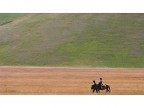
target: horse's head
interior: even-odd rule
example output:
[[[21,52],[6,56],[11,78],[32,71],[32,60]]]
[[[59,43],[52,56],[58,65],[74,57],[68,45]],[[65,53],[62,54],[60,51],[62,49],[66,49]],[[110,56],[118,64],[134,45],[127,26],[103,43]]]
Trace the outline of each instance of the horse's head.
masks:
[[[95,85],[91,85],[91,89],[94,89],[95,87]]]

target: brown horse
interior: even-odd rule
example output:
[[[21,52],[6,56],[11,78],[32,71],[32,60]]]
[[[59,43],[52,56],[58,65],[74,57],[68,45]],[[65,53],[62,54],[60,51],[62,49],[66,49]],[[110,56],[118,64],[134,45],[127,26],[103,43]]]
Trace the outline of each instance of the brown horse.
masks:
[[[107,94],[109,92],[110,94],[111,91],[110,86],[106,84],[107,85],[103,85],[102,88],[100,84],[95,84],[97,85],[92,85],[91,88],[93,91],[94,92],[95,90],[98,94],[100,91],[101,90],[106,90]]]

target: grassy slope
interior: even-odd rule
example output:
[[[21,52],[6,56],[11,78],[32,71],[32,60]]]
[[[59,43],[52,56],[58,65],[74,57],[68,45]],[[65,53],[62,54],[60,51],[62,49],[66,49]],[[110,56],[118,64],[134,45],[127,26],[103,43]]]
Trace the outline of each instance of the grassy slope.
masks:
[[[27,14],[23,14],[9,13],[1,13],[0,16],[0,26],[7,24],[13,21],[18,18],[23,16]]]
[[[29,65],[62,66],[82,66],[105,67],[144,67],[144,14],[27,14],[27,15],[15,19],[14,21],[1,26],[0,27],[0,65]]]

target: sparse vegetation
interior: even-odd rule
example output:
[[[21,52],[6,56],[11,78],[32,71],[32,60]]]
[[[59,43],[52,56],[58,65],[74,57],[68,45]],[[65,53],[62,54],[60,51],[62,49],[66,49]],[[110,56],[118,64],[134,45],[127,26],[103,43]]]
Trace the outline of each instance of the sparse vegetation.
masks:
[[[13,22],[11,21],[8,21],[0,23],[0,26]]]
[[[129,68],[123,69],[115,68],[68,68],[40,67],[0,67],[0,85],[1,83],[0,90],[0,94],[10,94],[8,95],[15,94],[22,94],[20,95],[29,94],[29,95],[36,94],[41,94],[60,95],[58,94],[65,95],[97,95],[96,93],[92,93],[91,87],[93,79],[94,81],[95,79],[97,84],[98,82],[100,77],[102,77],[105,84],[109,84],[111,87],[112,92],[107,94],[110,95],[144,95],[144,69],[127,69]],[[105,91],[101,91],[100,95],[102,94],[106,94],[106,92]]]

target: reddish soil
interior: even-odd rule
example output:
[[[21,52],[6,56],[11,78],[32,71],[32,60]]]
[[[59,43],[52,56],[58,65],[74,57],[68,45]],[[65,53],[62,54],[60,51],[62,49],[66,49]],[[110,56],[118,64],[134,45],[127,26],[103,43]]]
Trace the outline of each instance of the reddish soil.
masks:
[[[97,80],[95,81],[98,82],[100,77],[102,77],[105,84],[109,84],[111,87],[111,93],[107,93],[104,91],[102,91],[98,94],[105,94],[112,95],[110,94],[119,95],[133,95],[140,94],[144,95],[144,69],[142,68],[135,68],[131,69],[127,68],[72,68],[50,67],[12,67],[5,66],[1,67],[0,68],[0,94],[22,94],[20,95],[27,94],[43,94],[60,95],[58,94],[67,95],[95,95],[98,93],[92,93],[92,92],[90,88],[93,80]]]

